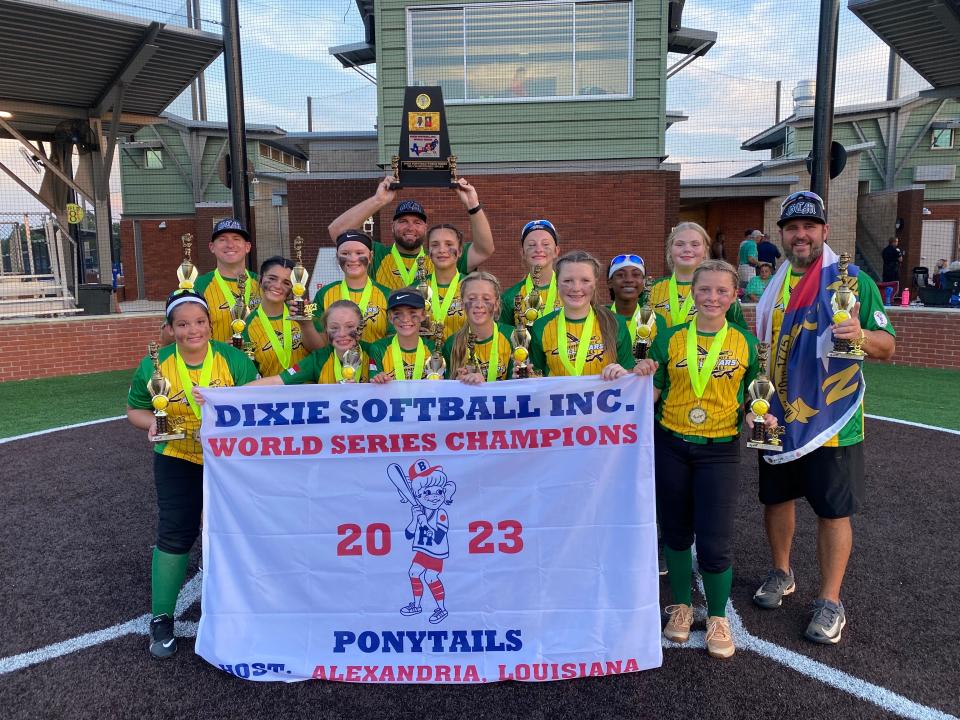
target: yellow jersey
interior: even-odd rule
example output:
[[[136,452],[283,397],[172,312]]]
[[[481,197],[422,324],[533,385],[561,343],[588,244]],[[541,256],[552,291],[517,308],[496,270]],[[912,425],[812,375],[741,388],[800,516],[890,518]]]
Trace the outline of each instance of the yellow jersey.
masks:
[[[376,282],[371,281],[372,285],[369,299],[365,308],[361,308],[364,318],[364,330],[360,338],[363,342],[372,343],[394,332],[388,320],[386,311],[387,301],[390,290]],[[333,303],[340,300],[350,300],[359,306],[365,291],[365,287],[358,290],[348,288],[348,297],[343,297],[340,280],[323,286],[316,294],[313,301],[317,306],[317,317],[314,321],[314,325],[318,332],[325,332],[319,316],[323,312]]]
[[[291,333],[291,348],[284,364],[276,351],[276,345],[280,346],[282,352],[284,335],[282,315],[268,318],[270,328],[265,328],[259,313],[252,313],[247,320],[247,325],[243,334],[243,339],[254,344],[254,361],[262,377],[276,376],[309,354],[309,350],[303,346],[300,326],[298,322],[289,320]]]
[[[559,355],[557,323],[561,311],[555,311],[535,322],[531,328],[530,363],[545,376],[566,376],[570,374]],[[598,375],[606,365],[618,363],[625,368],[632,369],[635,365],[629,333],[626,323],[622,317],[614,315],[617,321],[618,330],[616,347],[612,348],[605,347],[601,333],[599,319],[595,318],[582,375]],[[575,365],[578,350],[586,319],[575,320],[567,318],[566,322],[567,338],[567,351],[570,364]]]
[[[215,278],[215,271],[211,271],[198,277],[193,290],[203,296],[208,305],[212,326],[212,339],[222,342],[230,343],[232,336],[230,309],[234,304],[237,291],[237,278],[222,277],[230,292],[230,296],[226,298],[219,283]],[[248,280],[245,285],[250,297],[260,294],[260,289],[256,274],[247,270]]]

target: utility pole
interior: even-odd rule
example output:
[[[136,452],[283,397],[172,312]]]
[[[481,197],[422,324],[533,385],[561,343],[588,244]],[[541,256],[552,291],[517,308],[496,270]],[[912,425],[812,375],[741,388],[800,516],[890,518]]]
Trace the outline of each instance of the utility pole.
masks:
[[[811,191],[819,195],[827,207],[830,176],[830,154],[834,113],[835,82],[840,0],[821,0],[820,7],[819,32],[813,134],[811,154]]]
[[[896,188],[896,179],[897,149],[899,130],[899,111],[892,107],[889,111],[887,127],[886,148],[885,179],[884,186],[888,191]],[[900,91],[900,57],[891,46],[889,54],[886,101],[893,101],[898,99]]]
[[[248,162],[247,157],[242,76],[238,0],[221,0],[223,31],[225,82],[230,160],[229,175],[231,182],[233,213],[246,229],[250,231],[250,213],[249,190],[247,171]]]
[[[775,114],[775,125],[780,123],[781,119],[781,107],[782,85],[781,79],[776,81]]]

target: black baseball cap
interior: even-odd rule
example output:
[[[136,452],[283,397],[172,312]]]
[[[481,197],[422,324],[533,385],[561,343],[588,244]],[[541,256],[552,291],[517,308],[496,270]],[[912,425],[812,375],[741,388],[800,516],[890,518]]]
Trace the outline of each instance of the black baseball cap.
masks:
[[[387,311],[397,307],[405,306],[415,308],[425,308],[425,303],[423,295],[416,288],[403,288],[392,291],[388,299],[387,306]]]
[[[826,225],[826,213],[822,198],[815,193],[808,191],[799,191],[788,196],[781,205],[781,212],[777,225],[782,228],[787,223],[795,219],[810,219]]]
[[[426,222],[427,220],[427,216],[421,204],[415,200],[405,200],[397,205],[393,219],[396,220],[401,216],[411,214],[419,217]]]
[[[336,239],[336,247],[339,248],[343,244],[347,242],[354,241],[364,244],[367,248],[372,250],[372,240],[368,235],[358,230],[350,229],[339,235]]]
[[[240,221],[235,218],[225,218],[216,223],[212,232],[211,241],[215,240],[218,236],[227,232],[234,232],[242,236],[246,241],[251,242],[251,236],[243,226]]]

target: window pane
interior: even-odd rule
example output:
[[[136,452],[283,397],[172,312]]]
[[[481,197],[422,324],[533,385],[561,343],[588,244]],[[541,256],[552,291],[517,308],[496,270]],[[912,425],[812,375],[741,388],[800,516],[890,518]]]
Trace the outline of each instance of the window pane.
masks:
[[[932,131],[932,143],[931,147],[935,149],[949,149],[953,147],[953,128],[939,128]]]
[[[147,149],[145,152],[145,167],[148,169],[162,169],[163,167],[161,150]]]
[[[445,100],[462,100],[464,96],[463,51],[463,9],[412,10],[409,15],[411,26],[411,81],[412,85],[441,86]]]
[[[582,3],[576,6],[576,91],[578,95],[629,94],[627,85],[629,74],[627,64],[631,56],[629,45],[629,4],[624,2]]]
[[[573,91],[573,3],[549,4],[534,3],[503,6],[472,5],[466,8],[467,99],[569,96]]]

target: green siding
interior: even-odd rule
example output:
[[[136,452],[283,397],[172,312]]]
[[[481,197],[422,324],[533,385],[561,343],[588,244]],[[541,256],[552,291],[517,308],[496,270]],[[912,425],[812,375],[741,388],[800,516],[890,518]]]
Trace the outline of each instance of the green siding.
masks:
[[[163,169],[144,169],[144,150],[128,150],[120,148],[121,185],[123,204],[123,213],[127,215],[148,214],[179,215],[189,215],[194,213],[193,196],[189,185],[181,175],[166,148],[161,149]],[[141,129],[134,135],[137,141],[156,141],[159,134],[188,174],[190,173],[190,163],[178,132],[172,128],[160,125]]]
[[[634,29],[633,98],[625,100],[500,103],[457,105],[446,104],[446,112],[452,148],[461,163],[617,159],[661,157],[664,153],[666,81],[665,77],[666,43],[664,3],[657,0],[637,0],[634,4]],[[379,145],[379,162],[387,166],[398,149],[404,90],[407,76],[405,10],[409,6],[445,5],[451,0],[377,0],[375,6],[377,29]],[[473,0],[480,2],[493,2],[497,0]]]

